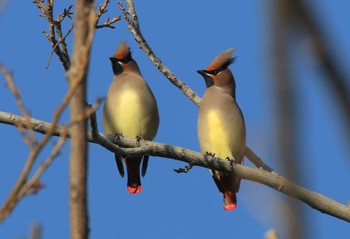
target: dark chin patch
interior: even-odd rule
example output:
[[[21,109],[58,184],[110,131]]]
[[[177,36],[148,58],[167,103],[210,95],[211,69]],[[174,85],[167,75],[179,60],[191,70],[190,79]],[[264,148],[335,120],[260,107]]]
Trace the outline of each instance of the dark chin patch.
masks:
[[[214,82],[211,75],[207,75],[209,74],[204,70],[198,70],[197,73],[199,73],[204,78],[205,82],[207,88],[212,87],[210,86],[214,85]]]
[[[211,76],[207,75],[202,76],[204,77],[205,83],[207,88],[212,87],[210,86],[214,85],[214,82]]]
[[[116,75],[121,74],[123,71],[124,70],[122,66],[118,61],[116,58],[111,58],[113,72],[115,76]]]

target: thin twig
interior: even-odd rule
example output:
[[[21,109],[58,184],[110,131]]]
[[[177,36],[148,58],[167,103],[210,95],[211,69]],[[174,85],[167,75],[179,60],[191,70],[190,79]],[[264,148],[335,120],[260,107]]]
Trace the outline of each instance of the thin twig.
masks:
[[[53,15],[54,1],[51,0],[47,1],[47,6],[45,6],[42,0],[34,0],[34,2],[38,8],[42,12],[39,16],[46,18],[49,26],[49,32],[42,31],[47,38],[56,54],[61,62],[66,72],[70,66],[70,57],[69,57],[65,40],[71,31],[64,36],[62,33],[61,26],[62,21],[67,17],[71,19],[72,12],[70,12],[71,6],[64,10],[64,12],[59,15],[55,21]],[[56,39],[56,29],[59,36],[59,40]],[[50,53],[48,63],[49,63],[52,56]]]
[[[51,137],[52,136],[61,115],[63,111],[66,107],[73,94],[74,94],[80,82],[79,81],[75,81],[71,84],[70,88],[66,94],[58,108],[54,113],[53,119],[49,127],[45,133],[45,135],[40,142],[35,145],[29,153],[28,157],[21,173],[17,180],[15,185],[5,202],[2,206],[0,210],[0,221],[2,221],[12,210],[15,206],[18,198],[18,194],[23,186],[26,182],[29,174],[38,155],[44,147],[48,142]],[[32,127],[30,123],[31,119],[27,120],[24,120],[26,128]]]
[[[99,6],[99,10],[97,11],[96,18],[95,28],[97,29],[102,28],[110,28],[114,29],[116,27],[112,25],[112,24],[120,20],[121,20],[121,16],[115,17],[111,20],[110,21],[110,17],[107,17],[106,21],[102,24],[99,24],[99,21],[101,17],[104,13],[108,12],[107,8],[110,1],[111,0],[105,0],[104,3]]]
[[[60,39],[55,45],[51,51],[49,56],[47,64],[45,68],[46,69],[48,69],[49,66],[54,52],[55,52],[56,48],[61,44],[63,53],[63,55],[68,55],[67,44],[66,46],[65,40],[69,35],[74,28],[74,22],[72,18],[71,20],[71,26],[70,28],[64,36],[62,36],[62,33],[61,26],[59,23],[57,26],[57,32],[59,36]]]
[[[73,12],[71,12],[71,8],[74,6],[72,5],[65,9],[64,8],[64,12],[57,17],[56,22],[57,33],[59,37],[59,41],[57,41],[61,44],[63,56],[67,57],[66,58],[66,61],[70,62],[70,60],[66,42],[65,41],[65,40],[69,34],[70,34],[74,27],[74,21],[71,16],[72,14],[73,16]],[[71,21],[71,27],[63,37],[61,23],[67,16]]]
[[[109,17],[108,16],[106,20],[103,24],[97,25],[95,27],[96,29],[105,28],[109,28],[113,29],[116,27],[112,25],[114,23],[120,20],[121,20],[121,16],[117,16],[119,17],[114,17],[111,21]]]
[[[247,146],[246,147],[245,152],[245,156],[258,168],[262,168],[267,171],[269,172],[273,172],[273,169],[271,168],[259,157]]]
[[[35,186],[37,185],[41,185],[40,181],[40,177],[45,171],[52,163],[56,157],[57,157],[67,138],[65,133],[63,133],[60,137],[58,142],[56,143],[49,156],[38,168],[31,178],[26,182],[18,193],[16,199],[17,201],[22,198],[27,194],[36,193],[37,191]],[[34,192],[30,190],[34,188]]]
[[[0,64],[0,70],[6,80],[7,84],[8,87],[14,96],[16,101],[16,103],[20,111],[27,123],[29,123],[30,116],[29,115],[25,108],[23,101],[20,95],[20,91],[15,84],[14,81],[13,77],[11,73],[7,71],[6,67],[4,65]],[[31,148],[36,144],[36,138],[34,132],[29,127],[28,130],[27,130],[19,125],[18,124],[18,128],[21,133],[26,144]]]

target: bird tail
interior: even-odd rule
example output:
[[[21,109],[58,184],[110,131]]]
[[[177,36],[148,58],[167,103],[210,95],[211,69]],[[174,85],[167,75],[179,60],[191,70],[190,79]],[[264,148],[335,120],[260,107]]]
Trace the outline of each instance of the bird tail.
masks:
[[[124,178],[124,169],[122,161],[122,157],[120,155],[116,154],[115,155],[115,161],[119,172],[122,178],[123,176]]]
[[[223,205],[224,209],[229,211],[234,210],[237,206],[237,201],[236,194],[239,190],[240,183],[240,179],[236,176],[234,172],[228,173],[224,173],[212,170],[212,174],[214,181],[216,184],[218,188],[223,195],[224,204]]]
[[[142,190],[141,182],[140,177],[140,165],[142,160],[142,156],[140,157],[135,157],[125,158],[125,159],[127,170],[128,177],[127,182],[127,189],[129,193],[133,194],[137,194],[141,192]]]
[[[224,209],[229,211],[234,210],[237,206],[237,202],[236,193],[237,193],[239,189],[240,179],[234,174],[236,173],[231,173],[227,174],[221,173],[221,182],[223,189],[224,203],[223,208],[224,206]]]

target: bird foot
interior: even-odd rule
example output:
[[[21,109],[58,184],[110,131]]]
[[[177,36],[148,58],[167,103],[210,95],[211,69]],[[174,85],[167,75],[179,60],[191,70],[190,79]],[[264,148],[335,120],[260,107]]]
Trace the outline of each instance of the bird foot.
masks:
[[[188,165],[184,167],[186,168],[181,168],[175,169],[173,170],[177,173],[187,173],[192,169],[193,165],[191,164]]]
[[[207,155],[214,157],[215,157],[215,153],[210,152],[206,152],[206,156]]]
[[[115,137],[118,144],[120,143],[121,138],[125,137],[121,134],[123,133],[117,133],[113,136]]]
[[[234,158],[231,158],[227,157],[226,160],[228,160],[230,163],[231,167],[233,167],[233,164],[237,162],[236,161]]]
[[[145,138],[141,136],[137,136],[136,139],[136,143],[138,147],[140,146],[140,142],[143,140],[147,140]]]

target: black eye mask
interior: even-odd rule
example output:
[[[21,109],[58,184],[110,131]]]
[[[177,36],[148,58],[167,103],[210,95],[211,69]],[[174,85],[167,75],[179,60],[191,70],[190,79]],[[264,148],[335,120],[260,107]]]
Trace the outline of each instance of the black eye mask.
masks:
[[[121,74],[124,70],[121,64],[121,63],[126,64],[133,60],[132,59],[132,58],[130,50],[129,49],[129,54],[125,57],[121,59],[113,57],[110,57],[110,61],[112,62],[112,66],[114,74],[116,75]]]
[[[110,57],[110,59],[112,62],[112,63],[116,62],[120,62],[125,64],[129,63],[132,59],[131,53],[129,50],[129,54],[125,57],[121,59],[113,57]]]

